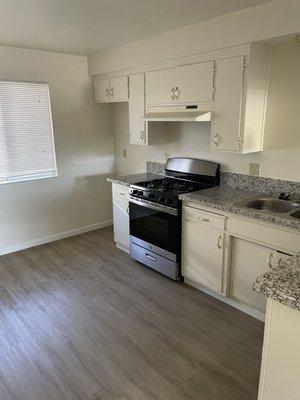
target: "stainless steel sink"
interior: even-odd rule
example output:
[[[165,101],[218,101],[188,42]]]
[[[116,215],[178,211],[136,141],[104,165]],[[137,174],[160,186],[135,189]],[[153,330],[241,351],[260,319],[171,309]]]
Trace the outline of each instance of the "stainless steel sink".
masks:
[[[251,200],[247,200],[236,203],[238,205],[252,209],[258,210],[263,212],[275,214],[279,214],[283,216],[296,218],[300,220],[300,202],[291,201],[268,197],[263,197],[257,198]]]
[[[288,213],[299,208],[300,207],[300,203],[284,200],[282,200],[274,198],[259,198],[247,202],[243,205],[246,207],[258,210],[271,212],[274,213]]]
[[[293,218],[300,219],[300,209],[296,211],[294,211],[294,212],[290,214]]]

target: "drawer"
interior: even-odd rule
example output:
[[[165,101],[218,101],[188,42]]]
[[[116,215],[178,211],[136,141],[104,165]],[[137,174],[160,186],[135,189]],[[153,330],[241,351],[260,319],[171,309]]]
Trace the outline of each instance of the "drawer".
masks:
[[[117,184],[113,184],[112,189],[113,199],[113,203],[118,206],[122,209],[127,211],[129,199],[129,187],[124,185]]]
[[[184,206],[183,209],[183,219],[190,222],[198,223],[209,226],[219,229],[223,230],[224,229],[225,221],[225,216],[204,211],[188,206]]]

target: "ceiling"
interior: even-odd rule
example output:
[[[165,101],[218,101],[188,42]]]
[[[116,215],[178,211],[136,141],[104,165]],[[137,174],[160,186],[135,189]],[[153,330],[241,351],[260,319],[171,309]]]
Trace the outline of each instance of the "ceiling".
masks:
[[[0,44],[82,55],[86,55],[96,51],[117,47],[155,35],[231,12],[265,3],[271,0],[0,0]]]

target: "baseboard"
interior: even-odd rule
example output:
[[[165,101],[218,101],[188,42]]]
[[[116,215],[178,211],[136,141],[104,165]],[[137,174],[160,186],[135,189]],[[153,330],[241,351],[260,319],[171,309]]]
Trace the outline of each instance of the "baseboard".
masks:
[[[239,301],[225,296],[217,293],[197,283],[196,283],[189,279],[185,278],[184,281],[191,286],[192,286],[217,299],[229,305],[234,307],[243,312],[263,322],[265,321],[265,314],[247,305],[242,303]]]
[[[4,248],[0,248],[0,256],[8,254],[29,248],[41,245],[55,241],[85,233],[90,231],[95,230],[109,226],[113,225],[113,220],[108,220],[102,222],[82,227],[52,235],[38,239],[19,244],[11,246]]]

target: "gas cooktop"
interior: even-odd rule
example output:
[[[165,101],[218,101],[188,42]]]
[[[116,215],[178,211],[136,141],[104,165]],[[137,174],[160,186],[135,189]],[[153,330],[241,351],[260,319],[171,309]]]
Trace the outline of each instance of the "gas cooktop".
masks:
[[[153,181],[140,182],[131,186],[138,187],[144,189],[153,189],[156,191],[177,195],[190,192],[199,190],[208,187],[201,184],[197,182],[193,182],[189,181],[166,177],[166,178],[151,180]]]

